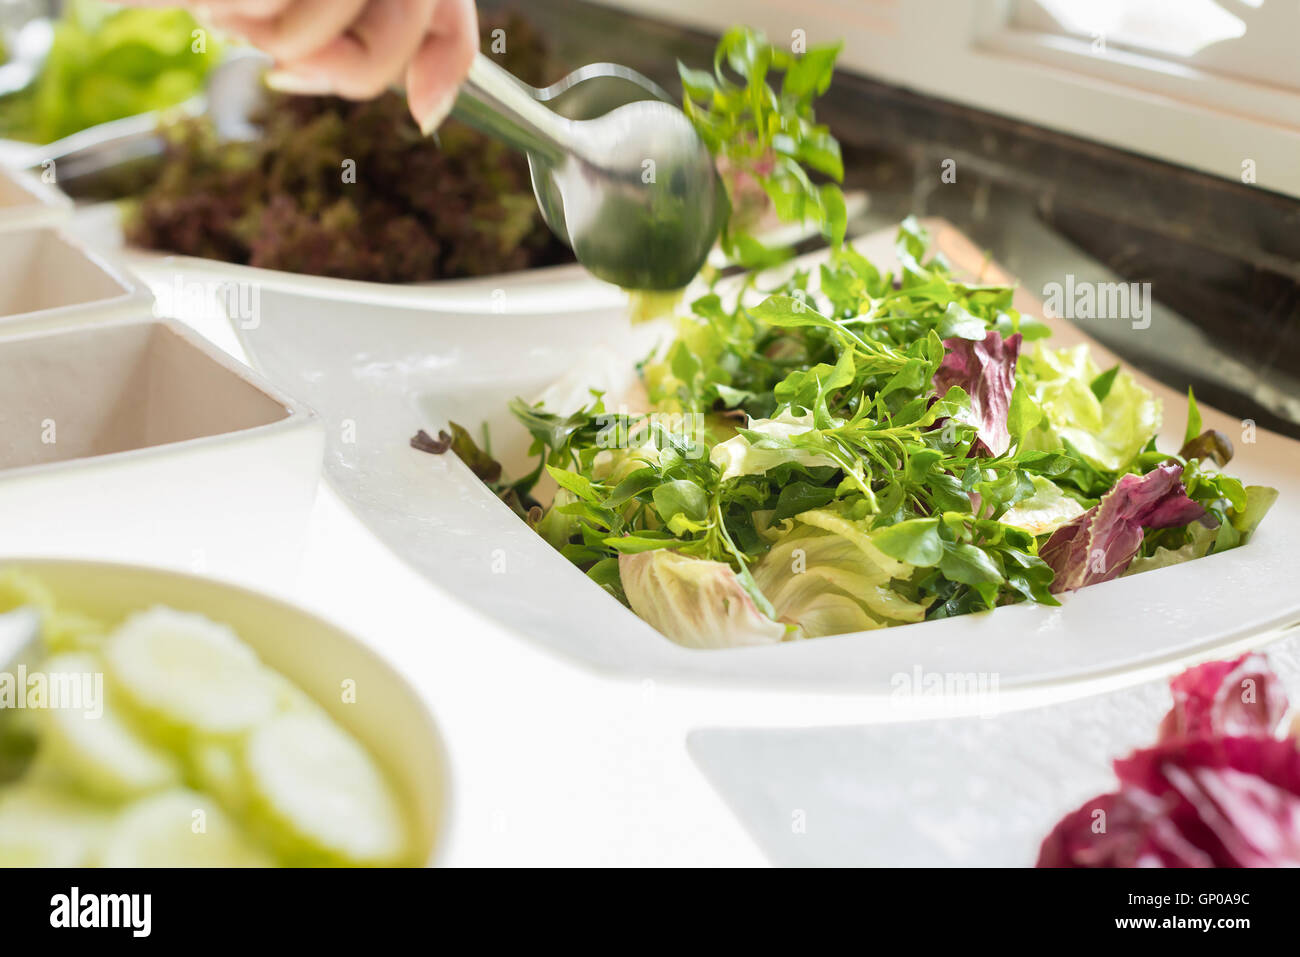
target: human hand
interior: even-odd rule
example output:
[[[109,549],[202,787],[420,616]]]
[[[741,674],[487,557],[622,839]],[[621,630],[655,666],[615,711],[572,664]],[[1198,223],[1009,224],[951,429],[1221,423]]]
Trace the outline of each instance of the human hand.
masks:
[[[410,110],[423,131],[432,132],[449,112],[478,47],[477,15],[473,0],[207,0],[203,3],[187,2],[215,25],[239,35],[277,60],[275,68],[267,75],[268,85],[283,92],[339,96],[351,99],[369,99],[404,78]]]

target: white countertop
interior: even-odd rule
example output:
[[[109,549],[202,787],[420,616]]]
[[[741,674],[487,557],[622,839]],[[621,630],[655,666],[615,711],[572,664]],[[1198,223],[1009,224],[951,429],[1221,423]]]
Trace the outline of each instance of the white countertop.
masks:
[[[768,861],[687,754],[686,736],[698,728],[848,726],[957,712],[951,701],[730,689],[608,677],[561,658],[494,623],[427,582],[381,543],[323,481],[318,491],[300,567],[282,586],[265,588],[347,628],[387,657],[423,695],[445,735],[452,765],[452,813],[443,862],[463,866],[752,866]],[[1170,663],[1064,687],[999,692],[996,702],[978,702],[979,714],[1020,709],[1136,684],[1178,669]],[[224,319],[194,318],[190,325],[239,359],[243,353]]]
[[[686,732],[703,723],[728,723],[722,708],[732,695],[605,678],[557,658],[500,628],[429,584],[380,543],[322,481],[311,518],[303,558],[294,585],[273,591],[348,629],[385,655],[423,695],[446,737],[452,766],[453,790],[450,833],[443,861],[460,866],[531,865],[743,866],[764,864],[763,856],[690,759],[685,746]],[[243,358],[232,333],[223,323],[196,319],[190,323],[216,344]]]

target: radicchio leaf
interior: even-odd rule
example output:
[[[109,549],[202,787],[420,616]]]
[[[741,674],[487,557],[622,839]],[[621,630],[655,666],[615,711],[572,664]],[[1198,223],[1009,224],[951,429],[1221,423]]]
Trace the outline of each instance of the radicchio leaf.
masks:
[[[1007,420],[1014,386],[1014,374],[1022,340],[1021,334],[1017,333],[1005,338],[996,330],[989,330],[981,342],[956,337],[942,340],[947,352],[934,376],[933,382],[937,394],[942,397],[953,385],[961,388],[970,396],[970,411],[957,417],[977,429],[976,447],[989,455],[1002,455],[1009,449],[1011,440]]]
[[[1249,653],[1231,661],[1213,661],[1191,668],[1173,679],[1170,684],[1174,705],[1160,725],[1158,740],[1162,742],[1179,737],[1244,736],[1254,735],[1274,736],[1282,724],[1288,705],[1285,691],[1262,655]]]
[[[1161,723],[1158,743],[1113,764],[1121,785],[1117,791],[1096,797],[1064,817],[1043,842],[1038,867],[1219,867],[1300,866],[1300,750],[1292,739],[1277,736],[1288,704],[1282,687],[1263,656],[1249,653],[1234,660],[1207,663],[1188,670],[1170,681],[1175,705]]]
[[[1212,867],[1209,855],[1190,844],[1161,817],[1163,806],[1159,800],[1141,791],[1122,791],[1101,795],[1087,802],[1061,820],[1042,843],[1036,867],[1045,868]]]
[[[1145,528],[1181,527],[1206,515],[1203,507],[1188,497],[1181,481],[1183,466],[1171,463],[1157,467],[1145,475],[1125,474],[1096,506],[1056,530],[1039,551],[1039,556],[1057,573],[1050,591],[1059,592],[1110,580],[1121,575],[1140,549]]]
[[[1038,862],[1039,867],[1117,867],[1146,866],[1227,867],[1300,866],[1300,752],[1292,741],[1259,736],[1172,740],[1114,763],[1122,789],[1088,802],[1060,822],[1043,843]]]

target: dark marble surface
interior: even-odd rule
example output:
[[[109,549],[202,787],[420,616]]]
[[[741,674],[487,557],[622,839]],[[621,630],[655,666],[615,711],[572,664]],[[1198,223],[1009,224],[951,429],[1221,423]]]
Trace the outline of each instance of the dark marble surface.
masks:
[[[818,110],[845,147],[847,185],[869,191],[870,208],[855,228],[874,228],[912,214],[946,216],[1037,293],[1071,273],[1079,281],[1150,282],[1154,304],[1148,329],[1115,319],[1079,320],[1080,325],[1135,364],[1179,390],[1192,384],[1201,400],[1279,431],[1300,436],[1300,201],[856,76],[841,72]],[[550,36],[558,63],[572,65],[599,60],[623,61],[677,93],[676,59],[701,68],[711,62],[712,36],[575,0],[533,0],[528,4],[480,0],[481,8],[522,8]],[[956,182],[943,182],[939,174],[946,159],[955,160]]]

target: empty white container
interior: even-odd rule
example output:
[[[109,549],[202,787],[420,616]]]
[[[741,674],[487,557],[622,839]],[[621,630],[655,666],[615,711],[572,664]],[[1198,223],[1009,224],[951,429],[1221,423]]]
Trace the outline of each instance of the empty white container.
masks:
[[[322,427],[316,417],[185,327],[165,319],[102,320],[70,328],[0,336],[0,554],[125,560],[206,573],[250,584],[281,587],[292,580],[316,490],[323,447]]]
[[[64,222],[72,215],[73,202],[53,184],[44,182],[39,174],[23,170],[0,168],[0,230],[6,231],[54,225]]]
[[[145,314],[152,310],[152,297],[145,285],[110,258],[85,248],[81,243],[52,227],[28,229],[0,229],[0,334],[66,327],[82,323]]]

